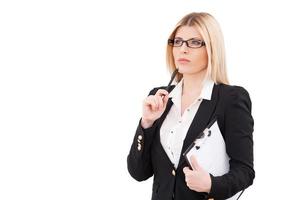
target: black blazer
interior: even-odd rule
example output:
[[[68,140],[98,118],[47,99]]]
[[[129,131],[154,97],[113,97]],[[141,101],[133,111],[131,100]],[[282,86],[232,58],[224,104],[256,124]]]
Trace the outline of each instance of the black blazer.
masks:
[[[160,128],[173,103],[169,98],[166,109],[160,118],[155,121],[152,127],[145,129],[142,128],[139,122],[127,160],[128,171],[134,179],[141,181],[145,180],[154,175],[152,195],[152,200],[198,200],[212,198],[216,200],[228,198],[251,185],[255,176],[255,172],[253,168],[253,140],[252,136],[254,123],[251,114],[251,101],[248,93],[244,88],[237,86],[232,86],[221,84],[213,86],[212,96],[211,100],[203,99],[193,120],[188,130],[183,146],[178,168],[175,169],[164,150],[160,141]],[[207,124],[216,117],[217,118],[219,127],[225,141],[227,154],[230,156],[230,171],[226,174],[221,176],[215,177],[211,175],[212,185],[210,193],[202,193],[191,190],[186,185],[183,169],[187,164],[182,154],[194,140],[199,132],[205,129]],[[165,87],[159,87],[152,90],[148,95],[154,95],[157,90]]]

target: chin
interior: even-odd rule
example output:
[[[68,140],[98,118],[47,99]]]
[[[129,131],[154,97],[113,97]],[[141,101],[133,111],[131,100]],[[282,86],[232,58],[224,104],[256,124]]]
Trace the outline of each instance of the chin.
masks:
[[[193,70],[189,69],[189,67],[187,66],[179,66],[178,68],[178,72],[182,74],[189,74],[194,73]]]
[[[202,72],[206,71],[207,68],[196,69],[193,67],[186,65],[181,65],[176,67],[178,67],[178,72],[182,74],[193,74],[204,73]]]

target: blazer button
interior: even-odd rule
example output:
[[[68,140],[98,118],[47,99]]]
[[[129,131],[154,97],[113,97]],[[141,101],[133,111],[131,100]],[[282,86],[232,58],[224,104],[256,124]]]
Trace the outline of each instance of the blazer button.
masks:
[[[142,140],[142,135],[139,135],[138,138],[138,140]]]
[[[137,148],[139,152],[141,149],[141,144],[138,144]]]
[[[172,175],[175,176],[176,174],[175,170],[173,168],[172,173]]]

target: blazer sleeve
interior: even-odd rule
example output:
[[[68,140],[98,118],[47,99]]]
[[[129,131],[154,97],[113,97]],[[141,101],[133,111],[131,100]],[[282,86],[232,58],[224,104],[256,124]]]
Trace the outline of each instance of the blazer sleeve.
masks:
[[[215,177],[210,174],[212,183],[212,185],[209,197],[216,199],[223,199],[228,198],[251,185],[255,176],[255,172],[253,168],[253,130],[254,122],[251,113],[251,101],[248,92],[244,88],[236,86],[230,86],[231,88],[229,94],[225,101],[224,126],[224,136],[226,147],[226,151],[230,158],[229,162],[230,166],[229,172],[224,175]]]
[[[141,120],[140,118],[139,122],[130,150],[129,154],[127,158],[127,167],[129,172],[132,177],[138,181],[142,181],[147,179],[153,175],[153,170],[151,160],[151,147],[156,128],[155,122],[152,127],[145,129],[141,126]],[[157,89],[155,87],[154,89],[150,91],[149,95],[152,95],[156,93]]]

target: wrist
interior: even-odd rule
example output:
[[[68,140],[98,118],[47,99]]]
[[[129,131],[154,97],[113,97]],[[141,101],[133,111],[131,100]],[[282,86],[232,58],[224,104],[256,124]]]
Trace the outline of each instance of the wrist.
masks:
[[[142,118],[141,120],[141,124],[142,128],[146,129],[151,127],[153,125],[154,121],[150,120],[149,120]]]

